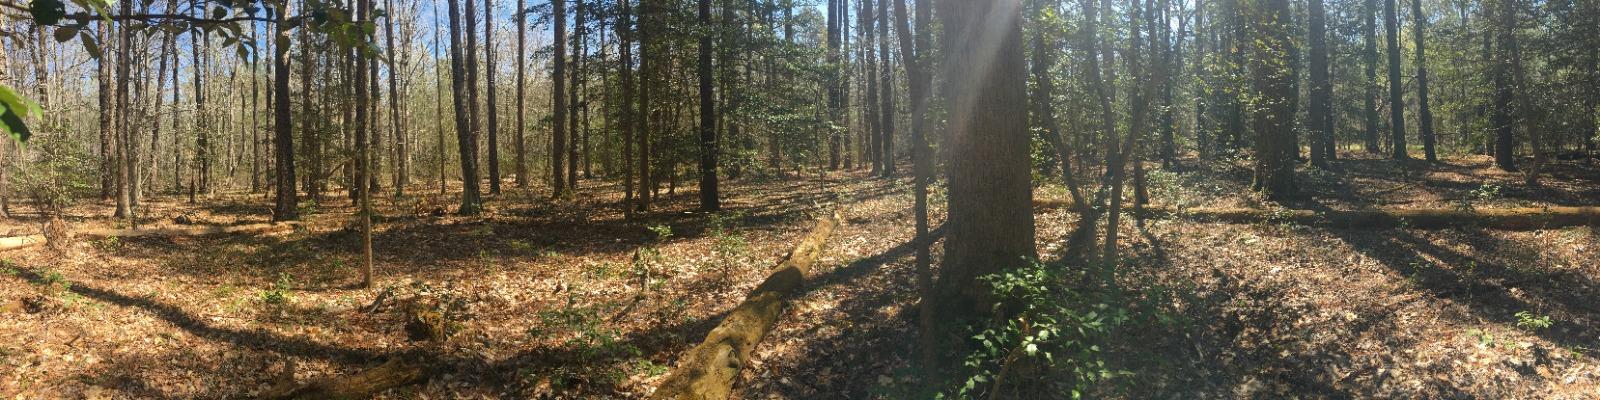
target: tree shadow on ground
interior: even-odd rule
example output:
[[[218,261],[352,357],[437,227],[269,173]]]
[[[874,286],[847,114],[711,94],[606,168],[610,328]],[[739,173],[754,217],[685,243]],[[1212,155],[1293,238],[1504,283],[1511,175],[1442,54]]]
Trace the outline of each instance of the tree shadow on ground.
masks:
[[[1513,260],[1514,255],[1540,254],[1537,250],[1499,239],[1479,229],[1460,231],[1477,242],[1457,244],[1474,249],[1478,254],[1472,254],[1445,247],[1406,230],[1391,230],[1376,236],[1369,230],[1329,229],[1329,233],[1414,283],[1417,289],[1439,299],[1461,304],[1483,319],[1502,324],[1515,323],[1517,312],[1526,311],[1541,315],[1553,314],[1559,322],[1556,328],[1534,330],[1529,332],[1569,349],[1600,349],[1600,328],[1593,324],[1600,319],[1600,308],[1592,304],[1600,294],[1600,286],[1591,278],[1569,272],[1554,272],[1540,269],[1538,259]],[[1527,265],[1521,269],[1512,265]]]

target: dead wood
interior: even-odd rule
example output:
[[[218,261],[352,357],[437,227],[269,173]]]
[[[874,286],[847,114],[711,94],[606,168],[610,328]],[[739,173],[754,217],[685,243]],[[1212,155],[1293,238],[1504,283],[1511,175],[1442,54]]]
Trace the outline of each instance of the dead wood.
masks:
[[[262,397],[268,399],[353,399],[368,398],[391,388],[405,385],[422,380],[425,375],[424,363],[402,356],[397,356],[376,367],[352,374],[321,378],[300,386],[284,385],[277,390]],[[288,390],[281,390],[285,386],[293,388]],[[292,369],[287,372],[292,376]]]
[[[724,399],[728,397],[740,369],[748,362],[756,345],[772,328],[779,317],[786,298],[796,292],[801,287],[812,265],[820,255],[828,238],[839,223],[839,217],[835,215],[820,219],[816,225],[776,267],[766,279],[716,327],[707,336],[702,343],[690,350],[662,382],[651,398],[656,399]]]

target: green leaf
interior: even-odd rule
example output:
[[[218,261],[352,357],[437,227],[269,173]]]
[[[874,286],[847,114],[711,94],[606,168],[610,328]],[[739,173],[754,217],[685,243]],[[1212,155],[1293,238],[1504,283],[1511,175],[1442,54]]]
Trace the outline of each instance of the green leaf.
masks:
[[[23,119],[40,112],[37,104],[20,96],[7,86],[0,85],[0,130],[20,143],[26,143],[31,136],[31,132]]]

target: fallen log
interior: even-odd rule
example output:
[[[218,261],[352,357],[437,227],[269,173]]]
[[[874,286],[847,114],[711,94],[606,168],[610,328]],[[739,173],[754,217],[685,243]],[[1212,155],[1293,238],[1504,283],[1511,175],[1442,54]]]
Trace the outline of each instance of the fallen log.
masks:
[[[1126,210],[1146,218],[1182,218],[1194,220],[1236,223],[1285,222],[1341,228],[1377,229],[1403,227],[1434,229],[1457,227],[1476,227],[1507,230],[1526,230],[1549,229],[1576,226],[1600,226],[1600,207],[1579,207],[1563,206],[1507,208],[1383,208],[1367,210],[1319,210],[1228,208],[1207,208],[1177,209],[1165,206],[1149,205],[1140,210]],[[1036,209],[1070,208],[1074,205],[1071,201],[1041,199],[1034,202]]]
[[[290,231],[301,225],[299,223],[289,222],[267,223],[236,225],[175,226],[164,226],[130,229],[93,229],[76,232],[79,235],[93,237],[130,237],[153,236],[199,236],[234,233],[272,233]]]
[[[262,398],[283,400],[296,399],[356,399],[367,398],[390,388],[406,385],[420,380],[425,376],[423,363],[402,356],[392,358],[377,367],[352,374],[331,376],[315,380],[309,383],[286,390],[279,389],[274,393],[268,393]],[[292,364],[290,364],[288,374],[292,380]]]
[[[371,397],[390,389],[424,381],[429,375],[429,367],[433,361],[426,351],[396,354],[380,366],[349,374],[328,376],[297,384],[293,378],[294,359],[286,360],[285,369],[275,386],[261,397],[267,399],[358,399]],[[452,332],[451,323],[446,318],[440,302],[436,298],[418,296],[398,301],[400,311],[406,318],[404,328],[410,340],[424,342],[430,346],[437,346],[446,342]],[[381,299],[368,308],[375,310],[380,304]]]
[[[839,217],[835,215],[820,219],[817,224],[773,270],[766,279],[749,294],[747,298],[732,310],[723,321],[708,334],[702,343],[691,349],[661,383],[650,398],[683,400],[724,399],[730,395],[735,378],[751,357],[754,347],[772,329],[780,315],[784,301],[801,287],[812,265],[819,256],[833,230],[839,225]]]
[[[303,225],[293,222],[271,223],[236,225],[185,226],[168,226],[132,229],[95,229],[73,232],[73,236],[94,238],[160,236],[176,237],[185,236],[201,236],[221,234],[238,234],[243,233],[260,234],[292,231]],[[30,234],[10,237],[0,237],[0,252],[31,247],[49,242],[47,234]]]
[[[29,235],[17,236],[0,238],[0,251],[12,250],[30,247],[46,243],[47,239],[45,235],[41,234],[33,234]]]

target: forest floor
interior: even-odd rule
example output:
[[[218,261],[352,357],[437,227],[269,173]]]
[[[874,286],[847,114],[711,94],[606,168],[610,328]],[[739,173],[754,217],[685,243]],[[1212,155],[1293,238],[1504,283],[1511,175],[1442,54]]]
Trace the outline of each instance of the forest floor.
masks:
[[[359,234],[344,228],[352,209],[341,193],[307,210],[307,225],[290,233],[84,239],[61,252],[38,246],[0,254],[0,398],[250,398],[280,384],[287,369],[299,381],[371,368],[390,355],[423,353],[437,369],[425,383],[388,391],[381,398],[639,398],[649,393],[684,350],[702,338],[823,213],[838,211],[844,220],[804,286],[741,374],[735,398],[876,398],[903,392],[916,327],[910,180],[871,178],[859,171],[770,181],[736,180],[725,183],[724,214],[698,214],[692,189],[664,196],[649,213],[628,221],[618,206],[621,186],[586,182],[575,200],[553,202],[520,188],[490,198],[483,216],[437,215],[455,199],[424,188],[408,199],[377,198],[375,289],[359,289]],[[1122,327],[1108,350],[1113,368],[1132,373],[1097,388],[1099,398],[1600,398],[1600,233],[1593,227],[1514,231],[1479,229],[1337,229],[1280,222],[1241,224],[1169,219],[1127,220],[1121,285],[1171,318],[1164,322]],[[1551,165],[1542,188],[1526,188],[1519,175],[1496,172],[1482,156],[1433,163],[1369,159],[1339,160],[1335,173],[1302,170],[1304,196],[1286,203],[1289,208],[1357,209],[1375,207],[1495,208],[1552,205],[1600,205],[1600,168],[1570,161]],[[1151,170],[1153,202],[1177,206],[1271,207],[1249,193],[1249,171],[1242,161],[1203,163],[1188,158],[1171,171]],[[143,212],[148,224],[267,222],[271,212],[266,196],[216,195],[191,206],[178,197],[153,199]],[[396,293],[425,293],[445,303],[455,336],[439,346],[408,341]],[[1076,218],[1067,208],[1037,209],[1039,254],[1058,255]],[[116,226],[107,203],[86,202],[67,210],[67,221],[78,228]],[[37,233],[41,221],[22,206],[18,217],[0,224],[0,232]],[[1036,198],[1064,198],[1059,186],[1042,185]],[[943,193],[932,198],[934,227],[943,219]]]

